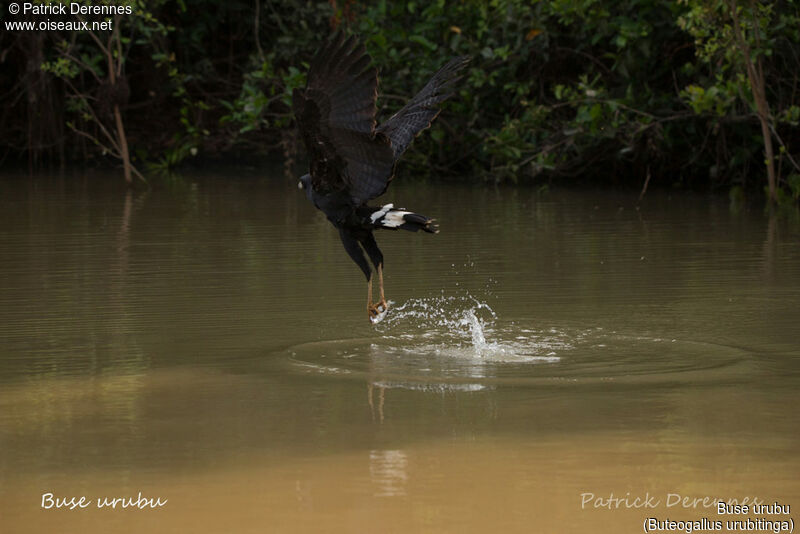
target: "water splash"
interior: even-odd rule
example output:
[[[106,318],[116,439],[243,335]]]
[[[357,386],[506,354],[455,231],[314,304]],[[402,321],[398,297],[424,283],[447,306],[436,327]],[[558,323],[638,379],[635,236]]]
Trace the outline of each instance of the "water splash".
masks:
[[[474,348],[479,351],[484,350],[487,346],[486,340],[483,331],[483,327],[477,317],[472,310],[468,310],[466,319],[468,319],[471,332],[472,342]]]
[[[412,299],[391,307],[365,337],[313,342],[291,347],[291,361],[300,372],[354,377],[363,376],[371,386],[384,390],[398,388],[429,393],[476,392],[496,387],[498,383],[521,384],[584,384],[610,381],[636,383],[682,380],[707,380],[713,373],[747,360],[748,354],[740,349],[642,332],[607,331],[601,326],[558,324],[541,324],[541,320],[526,318],[503,319],[486,303],[462,289],[459,294]]]
[[[568,347],[566,341],[559,341],[550,334],[546,340],[537,339],[537,335],[531,336],[520,335],[519,329],[513,327],[505,328],[498,326],[497,315],[490,305],[466,293],[462,295],[412,299],[388,311],[376,329],[385,335],[385,341],[392,339],[403,342],[402,352],[425,353],[470,360],[504,362],[557,362],[560,358],[555,355],[554,349]]]

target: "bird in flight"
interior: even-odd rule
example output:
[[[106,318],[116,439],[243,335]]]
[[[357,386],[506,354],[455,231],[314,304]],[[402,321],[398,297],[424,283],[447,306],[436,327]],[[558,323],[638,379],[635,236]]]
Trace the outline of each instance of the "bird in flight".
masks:
[[[306,147],[310,162],[310,172],[300,178],[299,187],[305,191],[307,197],[338,230],[345,250],[366,276],[368,286],[367,309],[368,318],[373,321],[388,309],[383,283],[383,257],[372,232],[377,229],[439,232],[432,218],[389,205],[369,206],[368,202],[383,194],[394,176],[395,165],[416,135],[429,126],[439,113],[439,105],[449,97],[460,72],[468,63],[470,58],[466,56],[454,58],[433,75],[429,82],[401,109],[380,125],[376,124],[377,71],[363,45],[353,36],[347,38],[340,32],[332,37],[313,58],[309,66],[306,88],[293,90],[293,109],[300,135]],[[365,251],[378,274],[380,299],[376,304],[372,302],[372,270],[363,252]]]

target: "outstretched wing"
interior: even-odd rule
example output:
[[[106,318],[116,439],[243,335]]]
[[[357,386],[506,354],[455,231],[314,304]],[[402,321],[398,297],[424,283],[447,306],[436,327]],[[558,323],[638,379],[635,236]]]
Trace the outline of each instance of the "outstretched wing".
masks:
[[[438,71],[434,75],[421,91],[415,96],[400,110],[379,126],[376,131],[387,135],[391,141],[392,148],[395,159],[399,158],[405,151],[410,143],[421,131],[430,126],[432,122],[440,112],[438,105],[450,97],[453,84],[461,78],[457,75],[470,61],[470,56],[461,56],[453,59]]]
[[[357,205],[383,193],[391,177],[394,160],[389,140],[386,136],[375,132],[375,105],[377,93],[377,71],[371,64],[371,59],[363,45],[357,43],[355,37],[346,38],[339,32],[320,50],[311,62],[305,89],[295,89],[293,93],[293,108],[301,135],[309,154],[313,188],[319,192],[345,191]]]

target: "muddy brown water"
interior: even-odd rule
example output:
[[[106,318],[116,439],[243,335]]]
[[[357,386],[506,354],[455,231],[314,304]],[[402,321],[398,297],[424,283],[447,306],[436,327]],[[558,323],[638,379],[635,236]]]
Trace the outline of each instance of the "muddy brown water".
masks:
[[[439,219],[442,233],[434,236],[388,231],[377,236],[386,257],[386,291],[392,307],[379,325],[366,320],[364,279],[342,249],[336,233],[291,182],[282,179],[219,173],[185,178],[148,192],[126,193],[115,176],[28,179],[9,175],[0,180],[0,530],[6,532],[641,532],[647,520],[789,519],[789,514],[717,515],[717,499],[800,505],[800,225],[793,213],[776,218],[715,196],[654,192],[639,203],[633,194],[395,183],[384,199]],[[97,507],[106,497],[164,504],[151,509]],[[46,508],[51,501],[85,497],[86,508]]]

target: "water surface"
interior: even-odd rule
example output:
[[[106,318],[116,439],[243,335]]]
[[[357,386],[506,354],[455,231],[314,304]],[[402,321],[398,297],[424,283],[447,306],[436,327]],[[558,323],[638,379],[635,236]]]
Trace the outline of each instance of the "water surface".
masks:
[[[651,193],[640,203],[632,194],[395,183],[384,199],[439,219],[440,235],[383,232],[377,237],[386,257],[386,289],[393,306],[377,326],[366,321],[364,278],[346,255],[330,225],[287,180],[232,172],[190,176],[147,192],[126,192],[113,176],[0,180],[0,527],[7,532],[299,532],[635,531],[646,517],[717,518],[713,509],[667,505],[668,495],[733,499],[752,497],[800,506],[800,414],[800,338],[800,226],[792,214],[778,218],[707,195]],[[63,497],[158,497],[169,502],[158,510],[42,510],[40,497],[47,491]],[[582,506],[582,495],[612,495],[655,496],[662,502],[650,510]]]

